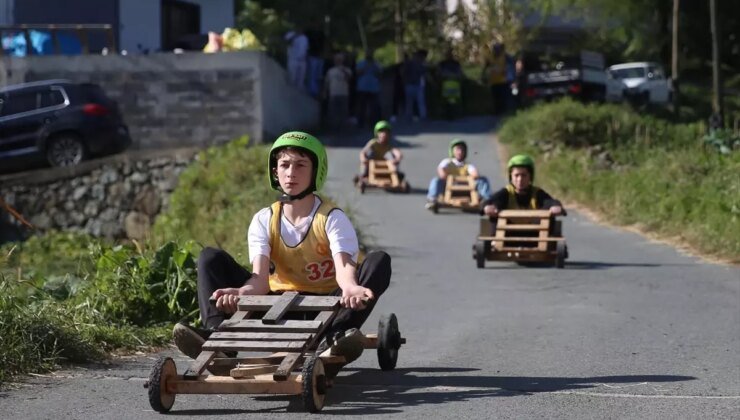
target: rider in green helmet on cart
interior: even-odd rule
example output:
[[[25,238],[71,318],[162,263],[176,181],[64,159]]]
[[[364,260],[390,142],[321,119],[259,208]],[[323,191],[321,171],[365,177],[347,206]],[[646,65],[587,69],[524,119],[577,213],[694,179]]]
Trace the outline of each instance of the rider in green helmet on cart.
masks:
[[[363,182],[367,182],[369,167],[369,160],[391,160],[397,167],[403,159],[403,155],[399,148],[394,145],[391,132],[392,128],[391,124],[385,120],[381,120],[376,123],[374,127],[374,137],[368,141],[361,151],[359,156],[361,165],[361,173],[359,177],[355,177],[355,184],[361,179]],[[403,174],[399,172],[399,177],[403,178]]]

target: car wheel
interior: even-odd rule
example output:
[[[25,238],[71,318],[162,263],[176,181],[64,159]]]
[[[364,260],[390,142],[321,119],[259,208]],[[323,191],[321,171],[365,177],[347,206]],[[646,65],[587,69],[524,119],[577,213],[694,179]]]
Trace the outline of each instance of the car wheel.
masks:
[[[48,143],[46,149],[46,156],[49,164],[56,167],[63,166],[71,166],[79,164],[88,156],[84,145],[78,136],[71,134],[64,134],[52,138]]]

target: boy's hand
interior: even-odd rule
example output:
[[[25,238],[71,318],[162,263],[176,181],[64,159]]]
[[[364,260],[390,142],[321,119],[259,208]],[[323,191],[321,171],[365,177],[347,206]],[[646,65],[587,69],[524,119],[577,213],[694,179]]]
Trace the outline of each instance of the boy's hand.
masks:
[[[218,289],[213,293],[212,298],[216,299],[216,308],[220,311],[229,314],[235,313],[238,309],[239,293],[239,288],[225,288],[221,289]]]
[[[492,205],[486,205],[484,208],[484,214],[490,216],[490,217],[494,217],[497,216],[498,212],[498,210],[496,206],[491,204]]]
[[[366,308],[366,301],[369,300],[374,299],[374,294],[370,289],[357,285],[342,291],[342,295],[340,301],[341,307],[350,308],[354,310],[362,310]]]
[[[549,209],[551,215],[561,215],[563,214],[563,210],[561,206],[554,206]]]

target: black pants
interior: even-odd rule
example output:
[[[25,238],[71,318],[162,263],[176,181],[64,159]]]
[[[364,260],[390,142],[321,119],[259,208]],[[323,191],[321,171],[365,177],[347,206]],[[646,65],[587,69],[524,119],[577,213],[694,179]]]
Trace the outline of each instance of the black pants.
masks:
[[[226,252],[222,250],[208,247],[201,252],[198,259],[198,298],[202,324],[208,329],[217,329],[227,315],[216,309],[215,304],[209,300],[215,290],[230,287],[242,287],[252,274],[239,264]],[[358,312],[348,308],[341,308],[328,331],[333,332],[346,330],[352,328],[360,328],[366,320],[380,297],[385,291],[390,283],[391,271],[391,258],[387,253],[380,251],[374,251],[367,254],[365,259],[359,267],[358,272],[358,284],[372,290],[375,296],[374,300],[370,302],[364,310]],[[341,288],[328,295],[341,296]]]
[[[358,125],[362,128],[369,119],[371,125],[380,118],[380,110],[379,95],[378,93],[358,91],[356,95]]]

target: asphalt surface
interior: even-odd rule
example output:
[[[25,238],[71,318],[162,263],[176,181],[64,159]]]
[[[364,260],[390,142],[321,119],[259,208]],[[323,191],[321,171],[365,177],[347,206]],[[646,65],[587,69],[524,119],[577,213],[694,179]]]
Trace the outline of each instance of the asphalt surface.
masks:
[[[385,249],[393,258],[393,280],[363,331],[374,332],[379,314],[395,312],[408,345],[402,346],[396,371],[380,372],[374,352],[370,350],[341,373],[328,395],[323,415],[346,417],[463,418],[702,418],[740,418],[740,268],[707,263],[623,230],[602,226],[573,210],[562,224],[571,254],[565,269],[520,267],[513,264],[488,262],[486,269],[476,269],[470,252],[478,226],[477,216],[449,211],[435,216],[423,208],[425,190],[452,137],[467,139],[471,151],[470,160],[498,187],[504,185],[490,120],[469,119],[451,123],[433,122],[403,127],[397,131],[406,157],[401,166],[414,190],[408,195],[371,190],[362,196],[350,185],[358,165],[357,154],[367,135],[332,138],[327,192],[352,214],[371,249]],[[151,409],[143,386],[156,355],[148,355],[67,370],[26,380],[18,388],[0,392],[0,418],[154,419],[164,417]],[[170,415],[177,418],[305,418],[299,398],[228,395],[178,395]],[[187,360],[171,349],[180,373],[186,369]]]

